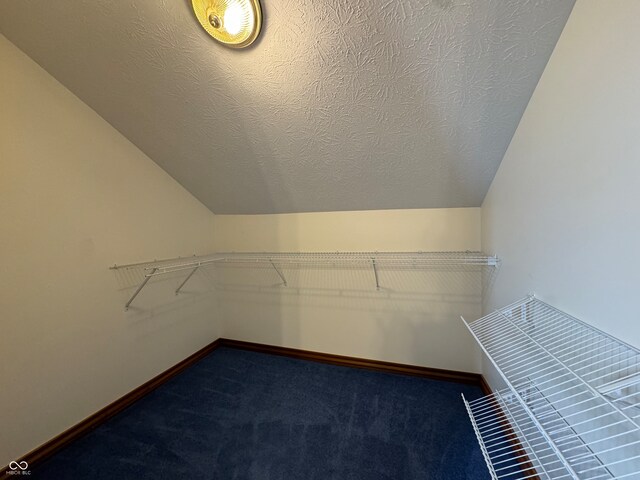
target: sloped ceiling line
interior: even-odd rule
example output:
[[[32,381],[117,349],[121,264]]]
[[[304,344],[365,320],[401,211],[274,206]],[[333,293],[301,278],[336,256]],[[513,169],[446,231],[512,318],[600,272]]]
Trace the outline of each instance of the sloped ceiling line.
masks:
[[[255,45],[239,52],[217,44],[199,27],[187,2],[81,0],[48,2],[41,0],[0,0],[0,31],[132,141],[215,213],[228,214],[479,206],[571,10],[575,0],[359,0],[263,0],[265,28]]]

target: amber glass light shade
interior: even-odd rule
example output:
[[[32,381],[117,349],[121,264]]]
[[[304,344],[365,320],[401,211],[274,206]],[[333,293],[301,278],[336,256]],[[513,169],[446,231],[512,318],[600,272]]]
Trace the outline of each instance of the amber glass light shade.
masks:
[[[248,46],[256,39],[261,29],[262,17],[259,0],[192,0],[193,9],[197,18],[202,26],[213,38],[230,47],[239,48]]]

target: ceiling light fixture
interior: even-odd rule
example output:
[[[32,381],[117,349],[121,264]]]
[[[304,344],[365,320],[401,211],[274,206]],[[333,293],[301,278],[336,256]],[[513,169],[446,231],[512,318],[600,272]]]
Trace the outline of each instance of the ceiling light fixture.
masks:
[[[203,28],[216,40],[230,47],[237,48],[243,48],[254,42],[260,32],[262,21],[262,15],[259,0],[192,0],[192,6],[196,16]]]

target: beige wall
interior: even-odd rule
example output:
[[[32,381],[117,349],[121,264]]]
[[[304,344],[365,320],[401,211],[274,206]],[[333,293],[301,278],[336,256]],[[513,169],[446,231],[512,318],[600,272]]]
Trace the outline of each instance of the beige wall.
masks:
[[[480,249],[480,208],[457,208],[453,209],[429,209],[358,211],[263,215],[216,215],[216,250],[221,251],[432,251],[459,251]]]
[[[415,271],[380,271],[381,291],[376,291],[373,271],[369,269],[344,269],[282,268],[288,282],[288,287],[283,287],[272,268],[222,268],[217,271],[220,312],[224,322],[224,336],[237,339],[354,356],[464,371],[479,371],[479,355],[458,317],[462,314],[475,319],[481,312],[482,274],[465,269],[451,269]],[[446,209],[312,213],[251,216],[216,215],[216,249],[220,251],[419,251],[478,250],[480,245],[480,209]]]
[[[210,282],[204,274],[195,277],[184,295],[176,298],[172,292],[180,278],[153,281],[127,313],[122,308],[142,272],[113,273],[107,266],[114,264],[212,251],[213,215],[138,149],[0,35],[0,326],[0,467],[37,446],[219,337]]]
[[[640,63],[638,59],[640,3],[636,0],[613,0],[605,2],[578,0],[493,182],[482,208],[483,247],[498,254],[504,261],[487,304],[487,310],[505,305],[531,292],[540,298],[640,348],[640,326],[637,303],[640,269],[640,188]]]

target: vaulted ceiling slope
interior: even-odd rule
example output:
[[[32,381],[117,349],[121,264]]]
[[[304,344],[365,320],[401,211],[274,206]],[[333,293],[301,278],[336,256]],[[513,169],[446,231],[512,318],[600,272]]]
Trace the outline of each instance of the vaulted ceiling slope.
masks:
[[[0,31],[120,131],[214,212],[224,214],[480,206],[530,97],[573,6],[573,0],[262,0],[265,25],[258,42],[241,52],[218,45],[200,28],[187,0],[48,0],[0,0]]]

